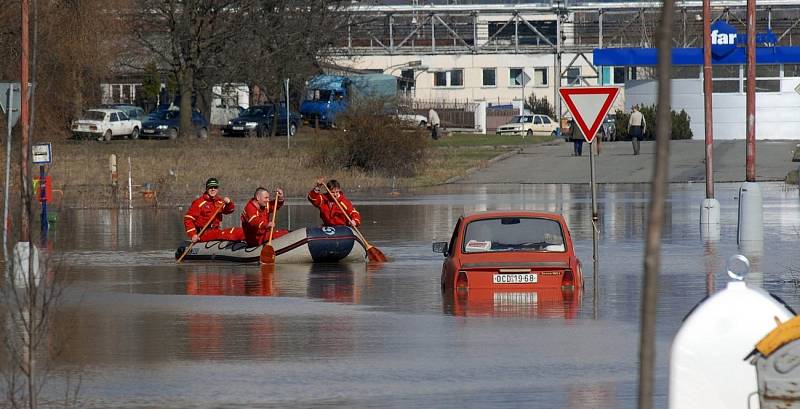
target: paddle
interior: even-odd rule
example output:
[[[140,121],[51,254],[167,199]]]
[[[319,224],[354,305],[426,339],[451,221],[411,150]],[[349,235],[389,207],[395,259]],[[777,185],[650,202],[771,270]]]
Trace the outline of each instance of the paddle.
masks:
[[[215,211],[206,223],[202,228],[198,234],[199,238],[202,234],[214,219],[224,206],[217,206]],[[186,256],[196,242],[192,242],[186,249],[183,253],[176,261],[176,263],[180,263],[185,256]]]
[[[273,208],[272,221],[272,225],[269,236],[268,243],[263,246],[260,255],[260,263],[265,264],[271,264],[275,262],[275,252],[272,246],[272,239],[275,227],[275,219],[277,211],[278,196],[276,191],[274,204]]]
[[[389,259],[377,248],[369,244],[361,233],[358,228],[352,225],[353,224],[351,219],[344,208],[338,200],[329,189],[325,183],[323,185],[328,193],[333,199],[344,214],[351,226],[353,230],[364,244],[367,248],[367,254],[370,261],[377,262],[385,262]]]

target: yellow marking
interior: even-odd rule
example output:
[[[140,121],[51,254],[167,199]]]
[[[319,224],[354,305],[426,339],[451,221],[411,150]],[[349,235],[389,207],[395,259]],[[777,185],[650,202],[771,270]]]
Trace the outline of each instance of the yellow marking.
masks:
[[[263,221],[259,223],[258,228],[261,228],[262,224],[263,226]]]
[[[193,228],[185,231],[188,233],[192,231],[195,231],[196,229],[197,228]]]
[[[197,206],[199,207],[203,207],[204,205],[205,203],[206,205],[207,201],[203,201]]]
[[[189,215],[185,215],[184,218],[189,218],[193,220],[196,220],[193,216]]]
[[[257,217],[257,215],[253,215],[248,221],[248,223],[252,221],[253,219]]]

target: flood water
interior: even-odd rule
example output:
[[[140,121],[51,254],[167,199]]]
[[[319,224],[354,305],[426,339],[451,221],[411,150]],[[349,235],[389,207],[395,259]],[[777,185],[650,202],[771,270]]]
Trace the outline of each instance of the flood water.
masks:
[[[640,305],[649,185],[601,185],[599,189],[600,231],[598,289],[592,287],[591,197],[587,185],[525,185],[451,186],[399,197],[353,198],[366,221],[362,232],[393,261],[379,266],[351,265],[278,265],[271,272],[256,266],[214,262],[175,263],[174,252],[183,236],[181,209],[64,210],[50,238],[59,257],[60,270],[73,278],[58,318],[58,329],[70,334],[57,360],[54,375],[74,370],[82,375],[79,400],[87,407],[112,408],[434,407],[439,408],[632,408],[636,407]],[[565,215],[584,267],[586,287],[578,298],[568,301],[542,294],[499,298],[489,294],[475,302],[463,303],[441,294],[439,284],[442,256],[431,252],[431,242],[447,240],[461,213],[493,209],[532,209],[559,212]],[[658,295],[656,407],[667,407],[668,348],[685,315],[705,296],[726,286],[725,260],[736,252],[737,184],[717,185],[716,195],[721,204],[722,226],[718,242],[704,242],[699,226],[699,208],[705,192],[702,184],[671,185],[664,228],[662,266]],[[797,189],[780,184],[763,184],[765,234],[762,254],[752,250],[753,271],[747,280],[764,287],[800,311],[800,290],[787,280],[791,268],[800,269],[800,200]],[[299,197],[278,213],[279,227],[297,228],[317,224],[317,212]],[[62,386],[58,380],[48,383],[48,393],[55,394]],[[227,218],[228,226],[238,220],[238,211]]]

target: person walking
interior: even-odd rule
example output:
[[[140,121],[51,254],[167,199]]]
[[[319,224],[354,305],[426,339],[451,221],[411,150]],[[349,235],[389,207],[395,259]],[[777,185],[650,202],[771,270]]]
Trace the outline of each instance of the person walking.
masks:
[[[438,129],[440,125],[440,120],[437,112],[432,108],[428,111],[428,123],[430,127],[431,132],[431,136],[434,141],[439,139]]]
[[[570,137],[573,143],[574,156],[582,156],[582,147],[585,139],[582,132],[578,126],[574,118],[571,118],[569,124],[569,131]]]
[[[628,130],[633,145],[634,155],[640,155],[640,142],[643,137],[646,130],[646,121],[643,115],[639,110],[638,106],[634,105],[629,119]]]
[[[188,238],[194,243],[199,241],[222,240],[226,240],[235,241],[242,240],[244,236],[241,228],[232,228],[220,229],[223,214],[230,214],[234,212],[235,206],[229,197],[220,197],[218,193],[220,185],[218,179],[212,177],[205,182],[206,190],[201,196],[193,201],[186,213],[183,221]],[[201,235],[199,233],[208,222],[208,225]]]

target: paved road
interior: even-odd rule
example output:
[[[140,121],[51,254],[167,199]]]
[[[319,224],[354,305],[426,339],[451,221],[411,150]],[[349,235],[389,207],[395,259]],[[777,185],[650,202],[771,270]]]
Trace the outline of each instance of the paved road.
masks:
[[[589,169],[588,144],[584,144],[583,157],[572,157],[572,143],[561,142],[527,147],[520,153],[492,164],[456,182],[464,184],[501,183],[587,183],[589,179]],[[641,183],[650,182],[653,170],[655,142],[642,142],[641,155],[633,156],[631,142],[603,142],[602,153],[596,157],[596,180],[600,183]],[[784,180],[790,170],[797,169],[799,164],[791,162],[794,148],[798,141],[757,141],[756,175],[758,181],[769,181]],[[705,181],[704,141],[672,141],[670,147],[670,182]],[[745,140],[732,141],[719,141],[714,144],[714,176],[716,182],[732,182],[745,181]]]

